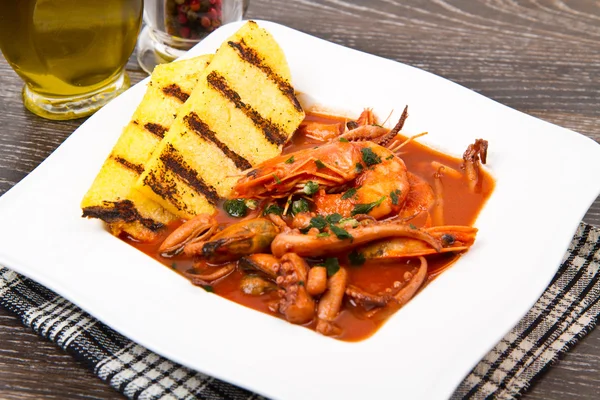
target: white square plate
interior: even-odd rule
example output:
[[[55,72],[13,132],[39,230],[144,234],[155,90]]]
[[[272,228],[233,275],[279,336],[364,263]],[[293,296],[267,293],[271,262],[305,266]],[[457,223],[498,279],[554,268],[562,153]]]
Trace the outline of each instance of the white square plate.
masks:
[[[338,341],[241,306],[192,286],[187,280],[109,234],[100,222],[82,219],[79,203],[144,93],[145,82],[138,84],[90,118],[29,176],[0,198],[0,262],[51,288],[129,338],[177,362],[273,398],[286,399],[356,399],[398,397],[417,399],[447,399],[465,375],[529,309],[553,276],[580,220],[600,191],[600,146],[586,137],[517,112],[451,82],[415,68],[332,44],[277,24],[258,21],[269,30],[284,49],[304,105],[317,104],[356,115],[365,107],[373,107],[381,116],[409,105],[410,115],[404,130],[408,134],[429,131],[423,142],[457,156],[476,138],[486,138],[490,144],[488,166],[498,185],[476,222],[479,232],[475,246],[454,265],[388,321],[374,336],[357,344]],[[188,56],[212,52],[243,24],[238,23],[222,27],[194,48]]]

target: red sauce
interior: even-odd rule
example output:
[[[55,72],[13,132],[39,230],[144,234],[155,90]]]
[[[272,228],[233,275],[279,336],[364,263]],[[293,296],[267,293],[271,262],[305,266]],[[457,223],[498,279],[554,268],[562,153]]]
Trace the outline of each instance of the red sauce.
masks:
[[[443,211],[445,225],[473,225],[478,214],[494,188],[494,181],[488,174],[484,173],[481,193],[473,193],[468,187],[465,179],[452,178],[446,174],[443,179],[444,203]],[[372,293],[376,293],[390,287],[394,281],[403,281],[404,273],[413,269],[419,260],[405,260],[397,263],[369,264],[357,267],[348,266],[349,283]],[[344,307],[334,323],[342,329],[342,334],[336,338],[347,341],[359,341],[371,336],[395,310],[387,313],[379,313],[369,318],[366,310],[345,300]],[[437,170],[430,164],[435,161],[460,171],[462,160],[438,152],[415,142],[411,142],[403,147],[401,156],[410,172],[426,180],[430,185],[434,185],[433,173]],[[237,303],[279,318],[283,317],[269,309],[269,304],[277,301],[278,295],[274,292],[256,296],[244,294],[240,289],[240,281],[244,274],[237,270],[231,274],[211,284],[210,289],[216,294]],[[192,267],[192,261],[179,256],[172,258],[164,258],[158,254],[157,249],[164,238],[182,223],[178,222],[169,226],[159,240],[151,243],[140,243],[124,238],[130,244],[167,266],[181,274]],[[428,283],[448,268],[459,258],[460,254],[446,253],[428,257]],[[306,137],[300,128],[284,150],[284,154],[315,146],[323,143]],[[337,118],[312,114],[307,114],[305,121],[313,121],[332,124],[343,120]],[[217,216],[218,221],[224,225],[240,221],[219,208]],[[421,227],[424,220],[415,219],[412,223]],[[314,329],[317,323],[313,322],[304,326]],[[255,216],[259,216],[259,211],[254,211]]]

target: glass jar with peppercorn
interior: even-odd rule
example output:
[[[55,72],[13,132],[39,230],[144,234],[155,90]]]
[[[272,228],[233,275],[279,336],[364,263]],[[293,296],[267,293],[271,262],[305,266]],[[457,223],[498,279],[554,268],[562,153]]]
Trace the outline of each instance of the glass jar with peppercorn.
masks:
[[[146,25],[138,40],[138,61],[140,65],[147,73],[151,73],[153,69],[157,64],[171,61],[180,56],[221,25],[243,19],[250,0],[145,0],[144,13],[144,21]]]

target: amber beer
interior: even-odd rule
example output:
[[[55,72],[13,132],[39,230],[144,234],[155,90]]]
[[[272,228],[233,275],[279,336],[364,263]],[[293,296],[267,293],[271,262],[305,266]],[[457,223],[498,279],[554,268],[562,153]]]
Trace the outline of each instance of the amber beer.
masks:
[[[111,90],[122,91],[128,86],[128,80],[123,73],[124,67],[135,46],[143,9],[143,0],[0,0],[0,47],[8,62],[27,84],[24,93],[25,104],[31,109],[40,105],[27,102],[51,101],[58,99],[65,103],[85,99],[86,95],[92,94],[99,98],[106,97]],[[42,110],[31,110],[39,114],[45,111],[42,103]]]

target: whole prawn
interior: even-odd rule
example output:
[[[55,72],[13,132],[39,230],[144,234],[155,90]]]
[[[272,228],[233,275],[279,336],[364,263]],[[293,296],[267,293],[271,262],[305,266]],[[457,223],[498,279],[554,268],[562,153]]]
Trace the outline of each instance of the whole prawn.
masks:
[[[319,189],[314,198],[316,211],[321,214],[338,213],[345,217],[357,214],[367,214],[377,218],[399,212],[410,188],[406,166],[403,161],[392,152],[384,147],[371,142],[359,142],[337,141],[312,149],[308,149],[275,158],[258,166],[237,182],[234,188],[235,195],[242,197],[265,198],[283,198],[298,193],[307,193],[307,185],[318,185]],[[345,191],[341,193],[328,193],[328,190],[345,186]]]

